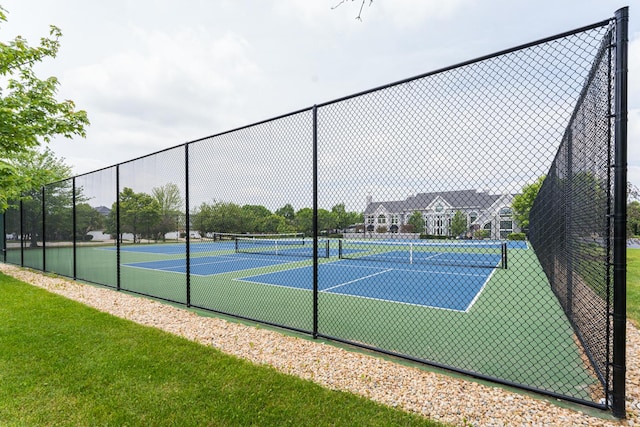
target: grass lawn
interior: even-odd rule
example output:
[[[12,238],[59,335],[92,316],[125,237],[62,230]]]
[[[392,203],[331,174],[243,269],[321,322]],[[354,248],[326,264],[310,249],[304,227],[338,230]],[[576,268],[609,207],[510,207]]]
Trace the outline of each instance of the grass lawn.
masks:
[[[400,425],[432,426],[439,424],[368,400],[348,393],[328,390],[308,381],[282,374],[269,367],[259,366],[176,336],[112,316],[0,274],[0,404],[0,425],[179,425],[183,426],[274,425]]]
[[[636,327],[640,327],[640,249],[627,249],[627,316]]]

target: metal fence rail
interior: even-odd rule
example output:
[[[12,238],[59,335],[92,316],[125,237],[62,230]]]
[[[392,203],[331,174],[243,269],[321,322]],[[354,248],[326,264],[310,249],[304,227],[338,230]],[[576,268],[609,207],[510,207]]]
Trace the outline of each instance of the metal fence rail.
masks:
[[[81,280],[336,340],[561,398],[624,413],[624,257],[626,179],[626,8],[612,19],[512,49],[196,141],[46,186],[12,205],[2,216],[4,262],[56,273]],[[529,216],[513,209],[526,187],[545,178]]]

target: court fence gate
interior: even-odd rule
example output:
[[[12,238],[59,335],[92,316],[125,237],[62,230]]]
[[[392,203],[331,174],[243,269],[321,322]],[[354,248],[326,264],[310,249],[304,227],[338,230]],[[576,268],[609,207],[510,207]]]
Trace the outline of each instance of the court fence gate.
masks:
[[[12,203],[0,221],[4,262],[329,339],[603,409],[625,416],[627,47],[628,8],[622,8],[610,19],[531,43],[212,136],[45,186]]]

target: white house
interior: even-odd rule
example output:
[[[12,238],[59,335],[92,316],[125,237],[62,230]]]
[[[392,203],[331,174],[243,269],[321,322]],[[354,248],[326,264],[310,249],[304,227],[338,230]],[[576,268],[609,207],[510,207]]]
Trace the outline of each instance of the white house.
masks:
[[[390,201],[373,201],[371,196],[367,197],[367,204],[364,214],[366,231],[373,232],[383,227],[390,232],[395,233],[402,230],[403,225],[408,224],[408,220],[415,211],[420,212],[425,226],[425,233],[440,236],[449,236],[453,216],[459,211],[466,215],[469,235],[480,228],[489,231],[489,237],[493,239],[504,239],[511,233],[520,231],[512,216],[511,204],[514,194],[489,194],[488,192],[472,190],[425,193],[420,193],[404,200]]]

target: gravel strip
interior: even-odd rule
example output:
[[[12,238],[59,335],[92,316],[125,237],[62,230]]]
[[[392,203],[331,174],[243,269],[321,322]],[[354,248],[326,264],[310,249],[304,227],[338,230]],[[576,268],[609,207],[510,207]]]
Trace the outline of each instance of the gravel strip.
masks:
[[[0,264],[0,271],[23,281],[119,317],[169,332],[254,362],[270,365],[285,373],[311,380],[325,387],[353,392],[384,404],[421,414],[432,419],[457,425],[474,426],[603,426],[640,425],[640,332],[627,321],[627,419],[623,421],[599,418],[555,405],[547,401],[462,379],[399,364],[370,355],[350,351],[322,343],[281,334],[275,331],[248,326],[213,317],[204,317],[190,311],[109,289],[87,285],[62,278],[56,278],[5,264]]]

